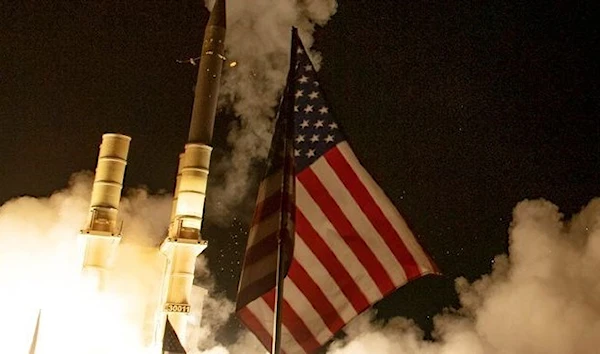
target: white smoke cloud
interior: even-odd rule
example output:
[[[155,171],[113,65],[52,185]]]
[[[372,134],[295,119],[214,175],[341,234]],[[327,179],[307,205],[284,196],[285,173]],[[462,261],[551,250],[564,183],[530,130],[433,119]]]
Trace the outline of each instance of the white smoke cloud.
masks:
[[[135,245],[155,246],[159,245],[165,238],[165,231],[168,224],[171,210],[172,195],[168,194],[152,195],[144,188],[135,188],[126,190],[126,196],[121,200],[119,208],[120,218],[123,222],[123,228],[122,232],[124,236],[123,242],[137,244]]]
[[[600,199],[595,199],[568,223],[564,221],[556,206],[544,200],[524,201],[515,207],[509,238],[510,242],[509,255],[497,255],[492,273],[470,284],[463,278],[458,278],[455,285],[463,308],[438,315],[434,320],[434,341],[423,341],[423,332],[406,319],[395,318],[385,324],[370,321],[372,314],[363,315],[347,327],[348,338],[335,343],[330,349],[329,354],[398,353],[448,354],[453,353],[496,354],[505,353],[517,354],[544,353],[597,353],[600,346],[600,283],[597,271],[600,267]]]
[[[216,291],[216,284],[208,266],[206,257],[201,255],[197,258],[195,270],[195,279],[201,283],[193,287],[191,297],[193,316],[196,321],[189,329],[187,342],[192,346],[190,354],[204,353],[207,350],[215,350],[221,346],[216,340],[215,334],[223,327],[234,312],[234,304],[222,294]],[[207,293],[211,294],[211,296],[201,296]],[[196,320],[201,318],[201,322]]]
[[[130,189],[121,201],[119,217],[123,220],[123,238],[117,251],[103,293],[98,293],[80,278],[83,244],[78,236],[79,230],[83,227],[88,213],[93,175],[86,172],[74,174],[67,188],[59,191],[46,198],[23,197],[11,200],[0,206],[0,302],[4,304],[3,319],[0,323],[0,341],[3,353],[19,353],[27,351],[32,339],[37,317],[41,308],[40,328],[36,353],[96,354],[117,353],[146,353],[148,344],[152,342],[153,329],[166,259],[157,246],[164,237],[171,207],[171,195],[150,195],[145,189]],[[217,345],[213,338],[217,330],[233,312],[233,304],[226,299],[210,294],[205,300],[208,309],[200,327],[198,321],[192,324],[192,333],[202,332],[201,342],[206,349]],[[201,297],[193,295],[207,291],[194,285],[192,295],[193,307],[196,315],[201,315],[202,308]],[[205,263],[199,262],[196,271],[210,277]]]
[[[89,207],[90,183],[89,175],[78,174],[73,176],[70,182],[70,188],[54,194],[50,197],[38,199],[29,196],[11,200],[0,207],[0,284],[2,284],[2,296],[13,298],[25,302],[38,304],[44,300],[39,294],[28,290],[33,283],[42,288],[52,289],[54,284],[60,284],[65,274],[72,274],[71,265],[78,259],[63,255],[77,255],[77,232],[83,224]]]
[[[188,350],[188,354],[265,354],[265,351],[258,339],[248,331],[243,331],[237,334],[237,339],[233,344],[225,345],[218,342],[216,335],[234,315],[235,308],[235,304],[221,293],[216,292],[216,285],[214,279],[208,266],[206,257],[200,255],[197,260],[196,265],[196,280],[200,286],[194,286],[191,294],[193,314],[194,318],[202,318],[201,323],[194,323],[189,329],[188,343],[192,345]],[[208,292],[209,296],[202,297],[196,294]]]
[[[447,354],[596,353],[600,343],[600,278],[596,275],[600,265],[600,198],[592,201],[569,221],[565,221],[556,206],[544,200],[524,201],[515,206],[509,237],[509,254],[496,256],[491,273],[472,283],[463,278],[455,279],[461,305],[461,309],[445,311],[434,318],[433,341],[424,340],[424,333],[411,320],[394,318],[386,322],[376,321],[373,311],[361,315],[346,328],[347,337],[334,343],[329,350],[330,354],[392,353]],[[91,189],[91,173],[74,174],[69,187],[46,198],[23,197],[9,201],[0,207],[0,299],[5,306],[5,320],[0,322],[0,341],[8,352],[21,352],[31,340],[39,307],[43,309],[39,343],[53,348],[60,347],[62,353],[80,353],[83,346],[87,353],[137,353],[149,339],[144,326],[151,325],[157,299],[147,296],[158,292],[165,260],[154,243],[163,236],[172,200],[166,195],[153,196],[142,190],[131,190],[121,202],[125,237],[118,251],[107,293],[101,296],[90,293],[78,283],[81,249],[77,234],[86,217]],[[234,312],[233,302],[215,294],[204,257],[199,257],[197,271],[209,293],[202,304],[196,294],[207,291],[197,286],[193,288],[193,310],[204,320],[191,324],[192,354],[262,354],[266,351],[250,333],[242,331],[234,344],[221,345],[214,336]],[[149,243],[137,242],[146,236]]]
[[[324,25],[336,11],[338,3],[334,0],[257,0],[253,1],[237,0],[228,0],[227,8],[226,57],[238,64],[232,68],[225,68],[220,91],[222,103],[232,107],[234,114],[240,119],[231,126],[227,140],[232,152],[213,169],[212,173],[224,174],[222,185],[213,186],[209,192],[219,196],[216,205],[210,205],[211,212],[221,215],[243,201],[254,181],[251,177],[252,162],[267,157],[272,131],[272,122],[277,104],[285,83],[289,61],[291,27],[296,25],[306,48],[310,48],[314,42],[312,36],[316,25]],[[212,9],[215,0],[205,0],[208,9]],[[312,52],[316,66],[320,62],[319,54]]]

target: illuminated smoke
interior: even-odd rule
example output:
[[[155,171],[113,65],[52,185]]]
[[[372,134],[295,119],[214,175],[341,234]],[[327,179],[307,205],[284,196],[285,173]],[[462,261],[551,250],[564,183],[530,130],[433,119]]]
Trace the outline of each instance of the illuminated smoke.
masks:
[[[226,56],[237,63],[233,67],[226,65],[220,90],[222,103],[232,108],[238,120],[231,126],[227,141],[231,149],[231,154],[211,169],[212,174],[224,175],[218,186],[211,186],[209,193],[219,197],[210,199],[216,201],[207,208],[216,216],[221,216],[244,200],[255,181],[251,173],[252,162],[263,159],[267,156],[272,132],[272,122],[281,92],[284,86],[288,68],[292,26],[298,27],[304,44],[309,49],[313,43],[313,34],[315,25],[325,25],[337,8],[337,2],[333,0],[257,0],[253,1],[239,0],[228,0],[227,8]],[[205,0],[207,8],[211,9],[215,0]],[[318,54],[313,52],[313,58],[318,65],[319,59]]]
[[[91,173],[78,173],[72,177],[68,187],[46,198],[23,197],[11,200],[0,207],[0,302],[4,304],[3,319],[0,323],[1,353],[19,353],[26,352],[32,338],[37,316],[41,308],[40,329],[36,354],[67,354],[146,353],[152,340],[152,329],[166,259],[156,247],[164,237],[171,206],[171,195],[150,195],[143,189],[129,189],[120,204],[120,219],[124,220],[122,241],[118,249],[104,292],[98,293],[80,277],[83,245],[77,234],[85,222],[88,212],[93,177]],[[209,310],[202,324],[203,335],[201,342],[213,343],[214,330],[224,321]],[[226,300],[209,297],[205,299],[209,308],[219,308],[226,318],[232,311],[232,305],[226,306]],[[195,295],[194,311],[198,313],[203,308]],[[196,271],[207,273],[206,266],[200,262]],[[191,333],[198,333],[200,327],[195,320]],[[193,294],[202,289],[193,286]]]
[[[31,337],[39,307],[48,302],[53,302],[62,289],[71,287],[77,271],[73,266],[77,263],[77,231],[83,223],[89,207],[90,188],[79,182],[84,176],[77,176],[71,181],[72,187],[65,191],[57,193],[50,198],[40,199],[25,197],[7,202],[0,209],[0,302],[5,304],[3,313],[6,319],[0,322],[0,333],[3,351],[17,353],[26,348]]]
[[[358,318],[346,329],[349,338],[334,344],[328,354],[397,353],[450,354],[456,353],[489,354],[509,353],[515,354],[546,353],[550,354],[579,353],[597,353],[600,343],[600,278],[597,271],[600,267],[600,199],[595,199],[569,222],[564,222],[556,206],[542,200],[520,202],[515,208],[509,237],[510,241],[509,255],[496,256],[492,273],[470,284],[463,278],[457,278],[456,285],[462,307],[459,311],[438,315],[434,320],[434,342],[423,340],[423,333],[408,320],[396,317],[386,324],[370,322],[373,313],[368,313]]]
[[[18,353],[27,348],[32,337],[38,311],[42,309],[38,353],[65,353],[69,354],[142,353],[149,340],[145,327],[153,324],[153,313],[157,299],[147,294],[157,294],[165,261],[155,245],[164,235],[171,204],[170,195],[153,196],[140,189],[130,190],[121,202],[124,238],[116,257],[106,293],[97,294],[79,282],[81,248],[76,236],[87,215],[92,178],[90,173],[74,174],[68,188],[45,198],[22,197],[0,205],[0,300],[4,305],[4,320],[0,322],[0,338],[3,352]],[[574,353],[596,353],[600,342],[600,279],[596,271],[600,268],[600,199],[595,199],[569,222],[563,221],[557,207],[543,200],[521,202],[515,208],[509,237],[510,243],[509,254],[495,257],[493,272],[472,283],[458,277],[455,284],[463,307],[437,315],[434,319],[434,341],[423,340],[423,332],[408,319],[394,318],[385,323],[375,321],[373,311],[360,316],[345,329],[349,337],[332,344],[329,354],[395,353],[427,354]],[[192,290],[193,309],[197,313],[203,309],[201,325],[193,318],[189,337],[193,354],[264,354],[264,350],[249,332],[241,332],[236,343],[226,346],[215,341],[215,332],[232,316],[233,304],[225,298],[209,294],[201,305],[196,294],[202,289],[196,286]],[[211,279],[202,255],[197,264],[198,279],[208,280],[199,285],[211,290]]]

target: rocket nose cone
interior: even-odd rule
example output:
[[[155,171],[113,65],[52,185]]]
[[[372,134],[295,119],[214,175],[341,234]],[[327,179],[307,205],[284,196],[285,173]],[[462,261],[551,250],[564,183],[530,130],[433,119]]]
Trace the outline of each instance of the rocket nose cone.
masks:
[[[214,5],[208,22],[208,26],[217,26],[221,27],[226,28],[226,15],[225,0],[216,0]]]

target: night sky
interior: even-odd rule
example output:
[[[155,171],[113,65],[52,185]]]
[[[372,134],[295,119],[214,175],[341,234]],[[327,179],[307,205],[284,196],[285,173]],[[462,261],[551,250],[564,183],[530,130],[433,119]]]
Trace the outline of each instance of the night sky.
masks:
[[[403,315],[414,319],[425,328],[430,328],[430,318],[444,307],[456,305],[452,281],[459,275],[472,280],[490,271],[493,257],[507,250],[512,208],[523,199],[544,198],[554,203],[569,217],[600,193],[600,101],[598,44],[599,26],[591,1],[432,2],[426,1],[342,1],[331,21],[315,32],[315,46],[324,57],[319,79],[335,114],[360,160],[403,214],[417,236],[445,274],[441,277],[430,277],[413,282],[379,304],[381,316]],[[147,186],[152,192],[172,191],[178,155],[186,141],[197,67],[175,61],[199,55],[204,26],[208,16],[202,1],[103,1],[2,2],[0,11],[0,203],[21,195],[45,196],[65,186],[72,172],[94,169],[102,132],[120,132],[133,137],[125,180],[126,187]],[[231,213],[227,227],[211,221],[211,211],[207,209],[203,235],[211,244],[205,252],[220,289],[233,298],[252,208],[248,202]],[[216,122],[213,162],[227,154],[225,136],[235,117],[222,111]],[[209,199],[219,199],[210,193],[210,184],[218,184],[218,173],[209,180]],[[262,173],[257,162],[256,174]]]

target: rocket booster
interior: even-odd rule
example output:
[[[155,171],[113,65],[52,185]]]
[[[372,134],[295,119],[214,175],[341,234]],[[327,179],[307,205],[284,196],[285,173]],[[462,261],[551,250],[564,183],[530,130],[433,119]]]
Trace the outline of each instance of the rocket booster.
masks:
[[[117,228],[117,216],[128,153],[131,138],[120,134],[108,133],[103,135],[103,139],[100,149],[92,193],[88,226],[86,231],[91,232],[104,231],[114,235],[118,233]]]
[[[80,232],[85,242],[85,249],[83,257],[83,276],[94,284],[96,289],[102,290],[108,270],[116,248],[120,241],[120,226],[117,222],[118,211],[129,146],[131,138],[125,135],[109,133],[104,135],[100,149],[92,192],[90,211],[86,228]]]

